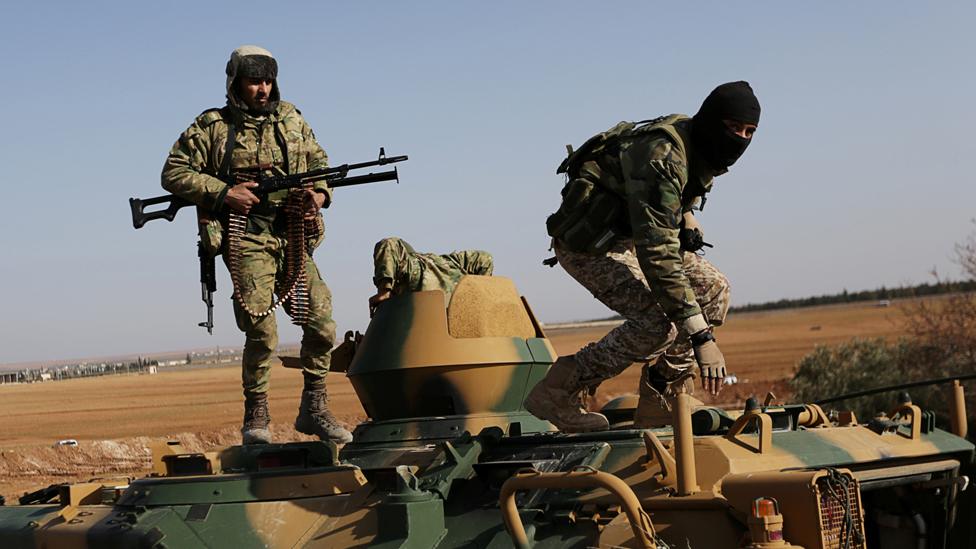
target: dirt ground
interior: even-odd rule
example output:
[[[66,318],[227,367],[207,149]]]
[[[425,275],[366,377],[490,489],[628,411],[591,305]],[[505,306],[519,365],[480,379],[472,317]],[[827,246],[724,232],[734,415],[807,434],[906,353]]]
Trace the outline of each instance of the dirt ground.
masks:
[[[165,369],[156,375],[112,376],[23,385],[0,385],[0,415],[4,420],[0,433],[0,492],[11,504],[26,490],[40,488],[56,482],[85,480],[95,477],[139,476],[149,468],[148,444],[151,439],[179,439],[192,451],[238,443],[243,399],[240,392],[240,372],[237,366],[193,370]],[[727,324],[715,333],[731,370],[741,382],[718,397],[721,404],[738,405],[750,395],[763,396],[770,389],[780,397],[787,396],[786,384],[798,359],[820,344],[836,344],[854,337],[901,336],[904,302],[894,302],[889,308],[869,304],[845,305],[730,315]],[[276,441],[307,439],[289,427],[298,406],[302,380],[300,371],[278,367],[273,371],[270,405]],[[333,412],[350,426],[366,418],[350,383],[339,373],[328,378]],[[611,327],[552,330],[548,335],[559,354],[568,354],[604,335]],[[634,367],[602,385],[596,399],[597,405],[622,394],[636,392],[639,367]],[[51,447],[55,441],[70,438],[80,441],[77,447]]]

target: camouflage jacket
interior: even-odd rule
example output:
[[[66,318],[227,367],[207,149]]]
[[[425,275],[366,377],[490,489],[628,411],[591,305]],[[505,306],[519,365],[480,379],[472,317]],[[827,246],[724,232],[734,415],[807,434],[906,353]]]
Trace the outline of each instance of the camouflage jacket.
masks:
[[[639,264],[653,294],[671,321],[678,321],[699,314],[701,310],[682,268],[682,260],[678,235],[683,213],[689,211],[712,188],[712,172],[695,158],[690,138],[691,120],[686,117],[672,115],[666,129],[651,123],[644,130],[640,128],[614,139],[577,164],[578,173],[569,173],[570,178],[583,177],[620,196],[627,204],[625,225],[629,226]]]
[[[217,177],[225,156],[229,122],[235,126],[235,141],[230,166],[231,170],[264,165],[289,173],[299,173],[328,166],[327,154],[317,142],[311,129],[295,106],[281,100],[275,112],[265,117],[253,117],[232,106],[204,111],[173,145],[162,171],[162,187],[168,191],[201,206],[206,210],[217,212],[221,210],[228,186]],[[258,215],[281,204],[288,191],[279,191],[261,198],[262,202],[256,210]],[[326,205],[331,202],[331,194],[326,182],[315,182],[315,189],[327,194]]]
[[[378,288],[390,289],[395,296],[407,292],[441,289],[449,297],[460,280],[465,274],[484,275],[491,275],[493,271],[493,258],[488,252],[473,250],[456,251],[449,254],[418,253],[404,240],[397,238],[387,238],[378,242],[374,249],[374,283]]]

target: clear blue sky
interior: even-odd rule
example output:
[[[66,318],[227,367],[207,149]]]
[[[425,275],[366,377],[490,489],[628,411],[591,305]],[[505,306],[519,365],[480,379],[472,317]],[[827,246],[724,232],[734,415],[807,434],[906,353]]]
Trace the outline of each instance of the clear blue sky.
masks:
[[[4,203],[0,226],[2,300],[0,363],[242,344],[231,314],[229,277],[219,266],[215,336],[195,326],[202,318],[191,212],[133,231],[126,199],[160,194],[159,173],[170,145],[200,111],[224,104],[223,67],[232,48],[247,43],[263,45],[279,58],[282,97],[299,105],[335,164],[370,159],[380,147],[412,158],[400,168],[402,184],[339,190],[326,216],[327,239],[315,257],[333,291],[339,330],[366,328],[373,242],[397,234],[425,251],[484,248],[496,256],[496,273],[511,276],[545,322],[590,318],[610,314],[562,271],[540,265],[548,253],[543,219],[557,206],[562,181],[554,172],[566,149],[614,123],[676,112],[692,113],[715,84],[740,79],[750,80],[763,106],[762,123],[751,148],[730,173],[719,178],[700,221],[714,247],[707,256],[731,278],[735,304],[926,281],[932,268],[955,277],[951,246],[971,232],[976,193],[970,174],[975,154],[973,2],[607,2],[543,1],[449,2],[263,2],[161,2],[9,3],[0,9],[2,62],[0,156]],[[280,318],[283,342],[297,341],[300,331]]]

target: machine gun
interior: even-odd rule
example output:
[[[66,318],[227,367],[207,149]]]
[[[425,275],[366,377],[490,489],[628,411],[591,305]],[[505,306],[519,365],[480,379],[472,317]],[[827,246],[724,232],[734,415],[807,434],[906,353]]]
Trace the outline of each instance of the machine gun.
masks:
[[[255,194],[267,194],[275,191],[302,187],[308,183],[324,180],[328,182],[330,188],[335,188],[386,181],[394,181],[399,182],[397,168],[385,171],[353,176],[349,176],[350,171],[371,167],[402,162],[408,159],[407,155],[388,157],[381,146],[377,160],[318,169],[296,174],[266,175],[264,170],[238,172],[230,178],[222,180],[229,185],[234,185],[242,180],[255,181],[258,185],[250,190]],[[173,220],[180,209],[195,204],[172,193],[147,199],[129,198],[133,227],[138,230],[147,222],[157,219]],[[200,263],[201,298],[207,308],[207,320],[198,324],[212,334],[213,325],[213,295],[216,291],[215,257],[207,251],[202,240],[198,242],[198,255]],[[167,205],[162,208],[146,211],[146,206]]]
[[[327,180],[330,187],[334,188],[386,181],[399,181],[396,167],[388,171],[348,177],[350,171],[406,161],[409,157],[403,156],[386,157],[384,148],[380,148],[378,159],[373,161],[329,167],[292,175],[264,175],[260,173],[254,174],[253,180],[258,183],[257,187],[250,190],[255,194],[265,194],[275,191],[300,187],[308,182]],[[180,208],[195,205],[189,201],[172,194],[168,194],[147,199],[129,198],[133,227],[139,229],[147,222],[157,219],[173,220]],[[146,207],[167,203],[168,207],[146,212]],[[239,182],[236,177],[224,181],[230,186]]]

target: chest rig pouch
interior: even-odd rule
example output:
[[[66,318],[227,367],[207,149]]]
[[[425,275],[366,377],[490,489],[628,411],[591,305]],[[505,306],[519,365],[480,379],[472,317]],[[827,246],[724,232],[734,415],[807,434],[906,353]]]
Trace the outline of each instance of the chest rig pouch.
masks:
[[[606,253],[619,238],[630,238],[631,232],[623,183],[599,163],[599,159],[616,156],[622,139],[653,131],[663,130],[676,141],[677,136],[670,124],[683,117],[680,114],[639,122],[621,122],[609,129],[590,138],[577,151],[567,146],[569,153],[557,169],[557,174],[566,174],[567,182],[561,191],[562,201],[558,210],[546,219],[547,233],[570,251],[598,255]]]

